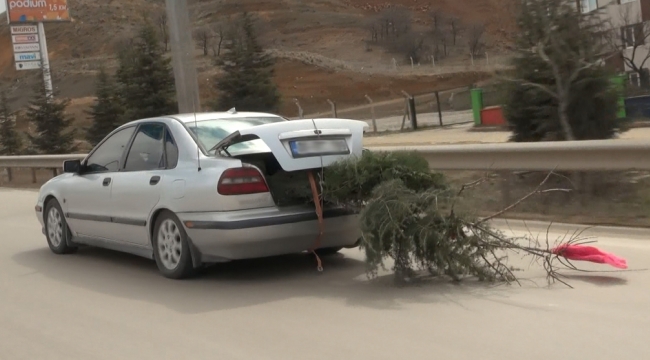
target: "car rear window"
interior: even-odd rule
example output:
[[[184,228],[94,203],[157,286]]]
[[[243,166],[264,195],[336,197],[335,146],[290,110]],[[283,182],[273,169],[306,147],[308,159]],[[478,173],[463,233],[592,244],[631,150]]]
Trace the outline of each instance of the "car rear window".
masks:
[[[196,135],[202,146],[206,149],[211,149],[217,144],[229,135],[236,131],[265,124],[288,121],[281,117],[269,116],[263,117],[249,117],[222,119],[204,120],[196,123],[192,122],[185,123],[189,129]],[[263,141],[258,139],[237,144],[227,148],[230,153],[246,152],[263,152],[270,151]]]

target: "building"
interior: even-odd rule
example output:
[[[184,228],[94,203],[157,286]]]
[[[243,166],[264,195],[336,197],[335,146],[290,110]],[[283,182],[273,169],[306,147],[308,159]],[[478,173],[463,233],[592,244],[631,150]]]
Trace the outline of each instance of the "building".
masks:
[[[650,67],[650,0],[577,0],[582,12],[588,13],[599,9],[612,32],[612,45],[616,46],[619,52],[616,56],[608,59],[607,64],[620,71],[627,73],[632,84],[640,85],[640,74],[642,70],[649,71]]]

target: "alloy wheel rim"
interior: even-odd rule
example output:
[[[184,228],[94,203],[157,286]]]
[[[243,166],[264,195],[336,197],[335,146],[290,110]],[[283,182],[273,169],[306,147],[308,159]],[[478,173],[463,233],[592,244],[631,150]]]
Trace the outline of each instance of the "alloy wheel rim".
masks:
[[[167,219],[161,224],[157,240],[158,252],[162,263],[165,268],[172,271],[178,267],[182,254],[182,246],[180,229],[173,220]]]
[[[55,247],[59,247],[63,240],[63,220],[60,213],[56,207],[52,207],[48,214],[48,223],[47,227],[50,243]]]

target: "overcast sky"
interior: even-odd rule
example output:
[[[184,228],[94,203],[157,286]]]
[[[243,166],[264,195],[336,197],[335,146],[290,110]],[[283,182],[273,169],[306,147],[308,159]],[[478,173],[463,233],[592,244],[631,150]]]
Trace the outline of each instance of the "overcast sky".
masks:
[[[4,12],[5,11],[5,7],[6,7],[5,1],[0,0],[0,13]]]

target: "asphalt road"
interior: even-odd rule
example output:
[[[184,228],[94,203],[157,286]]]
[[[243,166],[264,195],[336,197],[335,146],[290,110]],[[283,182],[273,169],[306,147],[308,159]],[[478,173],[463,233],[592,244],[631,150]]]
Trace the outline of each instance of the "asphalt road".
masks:
[[[170,281],[158,275],[155,265],[148,260],[97,249],[85,249],[74,255],[60,257],[50,253],[33,213],[35,192],[0,190],[0,227],[3,233],[0,254],[0,359],[282,359],[448,359],[528,359],[646,359],[650,353],[650,273],[642,271],[619,273],[573,273],[569,279],[574,289],[561,286],[546,287],[543,274],[536,266],[519,276],[527,280],[520,286],[493,286],[468,282],[456,287],[445,280],[407,288],[394,288],[389,276],[370,282],[366,279],[362,253],[352,250],[324,261],[325,273],[318,275],[311,257],[300,255],[215,266],[202,277],[189,281]],[[627,258],[632,269],[644,269],[650,264],[650,232],[638,230],[601,230],[597,232],[600,247]],[[563,235],[570,227],[559,226],[551,235]],[[608,270],[612,268],[588,264],[584,268]],[[533,231],[545,229],[541,224],[532,224]],[[512,225],[516,232],[523,227]]]

